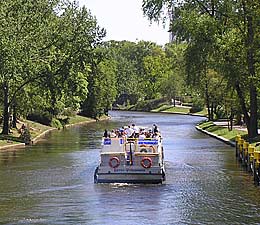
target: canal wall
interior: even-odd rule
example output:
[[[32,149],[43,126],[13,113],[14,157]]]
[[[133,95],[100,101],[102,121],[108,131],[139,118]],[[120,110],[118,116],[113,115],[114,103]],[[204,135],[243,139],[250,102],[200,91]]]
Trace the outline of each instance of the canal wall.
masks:
[[[199,131],[208,135],[221,141],[225,143],[226,144],[231,145],[229,146],[235,147],[236,145],[236,143],[235,142],[225,138],[221,136],[219,136],[213,133],[209,132],[205,130],[204,130],[198,126],[194,127]]]

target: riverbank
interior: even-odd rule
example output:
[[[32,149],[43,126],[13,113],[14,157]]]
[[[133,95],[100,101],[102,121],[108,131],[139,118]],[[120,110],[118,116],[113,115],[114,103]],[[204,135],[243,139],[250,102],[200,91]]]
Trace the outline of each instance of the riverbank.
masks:
[[[184,115],[198,116],[202,117],[206,117],[207,115],[207,113],[205,109],[201,111],[195,113],[191,113],[190,111],[191,107],[187,106],[177,105],[176,106],[170,105],[163,105],[156,108],[150,110],[140,109],[141,110],[132,109],[132,107],[131,106],[127,107],[114,108],[114,110],[125,111],[135,111],[157,113],[177,114]]]
[[[245,127],[239,126],[233,126],[233,129],[231,130],[228,129],[228,123],[226,122],[214,122],[210,121],[208,122],[204,121],[196,126],[196,129],[204,133],[221,141],[232,146],[235,146],[235,140],[237,135],[239,135],[244,138],[246,139],[247,135],[247,131]]]
[[[10,134],[8,135],[4,135],[0,134],[0,151],[5,151],[17,149],[25,147],[25,143],[23,143],[20,137],[20,130],[23,124],[27,127],[29,128],[31,136],[31,142],[32,144],[36,144],[39,140],[49,133],[53,131],[58,130],[58,128],[53,127],[44,125],[39,123],[27,120],[22,120],[17,122],[17,129],[12,129]],[[69,123],[64,126],[66,128],[77,125],[95,122],[98,120],[90,118],[77,115],[73,117],[70,117],[69,122]],[[109,119],[109,117],[107,116],[103,116],[99,118],[99,121]]]

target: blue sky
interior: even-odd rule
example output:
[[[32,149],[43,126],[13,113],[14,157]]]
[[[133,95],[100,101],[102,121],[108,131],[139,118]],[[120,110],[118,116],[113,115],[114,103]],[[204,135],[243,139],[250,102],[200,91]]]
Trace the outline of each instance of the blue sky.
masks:
[[[107,36],[104,40],[115,40],[122,41],[120,40],[138,41],[142,40],[155,42],[158,44],[163,45],[169,41],[169,35],[167,31],[167,27],[164,29],[162,24],[158,25],[156,22],[151,25],[147,18],[144,18],[142,11],[142,0],[78,0],[81,6],[84,4],[87,8],[91,10],[92,15],[96,16],[99,25],[105,28],[107,32]]]

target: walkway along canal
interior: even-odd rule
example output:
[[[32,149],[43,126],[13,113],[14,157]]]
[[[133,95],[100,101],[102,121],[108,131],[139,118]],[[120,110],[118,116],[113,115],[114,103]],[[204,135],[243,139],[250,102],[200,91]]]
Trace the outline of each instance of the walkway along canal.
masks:
[[[111,111],[112,120],[72,127],[68,129],[51,133],[36,145],[26,148],[21,151],[0,153],[0,224],[124,224],[242,224],[259,224],[260,218],[260,189],[255,187],[250,176],[242,170],[235,157],[235,149],[196,130],[195,125],[203,118],[178,115]],[[164,137],[163,141],[166,165],[166,183],[162,185],[93,184],[93,175],[95,168],[98,163],[101,137],[105,128],[111,129],[133,123],[142,126],[152,126],[155,122],[159,127]]]

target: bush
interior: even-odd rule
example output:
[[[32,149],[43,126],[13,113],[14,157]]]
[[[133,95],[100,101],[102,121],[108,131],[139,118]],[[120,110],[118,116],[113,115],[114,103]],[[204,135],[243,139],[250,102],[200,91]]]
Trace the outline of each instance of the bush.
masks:
[[[69,122],[70,118],[68,117],[64,118],[58,118],[59,121],[63,127],[68,124],[69,124]]]
[[[190,108],[190,113],[195,113],[203,110],[204,108],[204,100],[197,97],[198,98],[194,98],[193,101],[193,103],[191,109]]]
[[[151,100],[147,100],[139,101],[133,108],[133,110],[142,111],[151,111],[153,109],[157,108],[161,106],[165,103],[166,99],[165,98],[161,98],[159,99]]]
[[[71,107],[64,109],[64,111],[62,113],[63,116],[71,117],[76,116],[77,112],[74,110],[72,109],[74,108],[69,108]]]
[[[46,112],[34,112],[28,115],[27,118],[29,120],[33,121],[49,126],[51,123],[53,117],[50,113],[45,111]]]
[[[52,120],[50,126],[51,124],[51,126],[59,129],[63,128],[63,126],[59,120],[55,118],[53,119]]]

